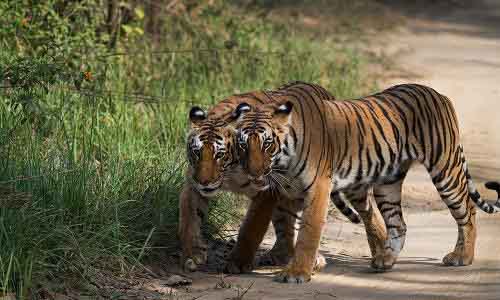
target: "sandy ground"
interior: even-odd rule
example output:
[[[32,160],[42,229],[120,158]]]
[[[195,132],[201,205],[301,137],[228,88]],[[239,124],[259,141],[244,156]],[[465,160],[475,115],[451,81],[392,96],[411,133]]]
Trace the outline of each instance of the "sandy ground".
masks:
[[[394,270],[384,273],[373,273],[369,267],[369,251],[363,227],[337,221],[330,221],[325,231],[321,251],[327,257],[328,264],[325,270],[313,276],[312,282],[301,285],[287,285],[272,282],[273,270],[259,270],[252,274],[226,277],[201,273],[191,274],[193,285],[178,295],[183,299],[237,299],[252,284],[242,299],[500,299],[500,216],[479,213],[476,258],[472,266],[454,268],[441,266],[441,258],[454,247],[457,235],[455,222],[447,210],[435,210],[442,206],[426,172],[417,167],[410,175],[405,184],[404,197],[408,234],[407,243]],[[477,1],[472,7],[464,7],[439,14],[431,13],[410,17],[404,28],[389,37],[387,45],[398,56],[392,57],[410,74],[422,75],[414,78],[391,78],[385,86],[411,81],[429,85],[454,100],[461,125],[463,143],[472,174],[478,184],[485,179],[500,179],[500,57],[500,1]],[[483,193],[490,200],[495,197],[494,193]],[[416,208],[411,203],[417,200],[421,202]],[[422,202],[429,204],[432,209],[426,209]],[[266,240],[268,246],[272,244],[272,240]]]
[[[369,251],[363,227],[350,224],[329,223],[321,249],[328,262],[326,269],[315,275],[310,283],[299,285],[294,284],[288,285],[272,282],[273,270],[260,270],[252,274],[225,277],[222,284],[220,275],[193,274],[193,285],[185,299],[197,297],[201,299],[236,299],[249,286],[253,284],[243,299],[405,299],[500,299],[500,243],[498,239],[498,231],[500,220],[497,216],[482,216],[479,221],[479,240],[476,259],[472,266],[455,268],[441,266],[441,258],[455,245],[456,229],[454,222],[447,211],[436,211],[428,213],[414,213],[406,216],[409,229],[407,243],[398,263],[393,270],[385,273],[374,273],[369,267]],[[216,287],[225,284],[227,288]]]

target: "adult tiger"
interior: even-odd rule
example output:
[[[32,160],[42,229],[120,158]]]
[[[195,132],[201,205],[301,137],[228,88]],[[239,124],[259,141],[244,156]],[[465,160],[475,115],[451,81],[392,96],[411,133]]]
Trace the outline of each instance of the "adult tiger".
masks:
[[[244,103],[255,105],[271,102],[270,92],[258,91],[249,93],[232,96],[220,102],[207,113],[198,107],[193,107],[188,115],[192,126],[187,139],[187,155],[189,162],[185,183],[181,193],[179,219],[179,236],[183,253],[182,262],[185,269],[192,271],[205,262],[207,257],[207,246],[200,233],[201,222],[207,213],[209,198],[215,195],[218,191],[223,190],[244,194],[252,198],[251,211],[258,210],[257,220],[263,215],[272,219],[276,234],[276,242],[272,250],[261,259],[273,264],[285,264],[293,254],[295,232],[294,228],[295,220],[285,208],[276,209],[272,191],[261,191],[261,187],[249,181],[239,166],[235,141],[236,132],[232,124],[235,119],[233,113],[237,106],[239,112],[249,108]],[[318,85],[301,82],[292,82],[277,89],[285,94],[288,88],[294,87],[301,88],[310,97],[316,99],[335,99],[330,93]],[[360,219],[358,214],[345,205],[341,197],[336,197],[331,200],[352,222],[359,223]],[[264,232],[256,231],[251,239],[262,240]],[[244,269],[249,271],[254,260],[246,262]],[[257,248],[246,248],[252,258]],[[318,256],[317,263],[320,268],[323,264],[322,257]],[[269,221],[260,224],[267,228]]]
[[[299,87],[291,87],[284,96],[278,92],[271,94],[275,102],[236,112],[240,163],[247,173],[249,179],[271,185],[276,181],[285,182],[296,188],[292,192],[287,185],[278,184],[290,199],[304,199],[301,206],[303,223],[299,233],[294,256],[289,264],[275,279],[281,282],[302,282],[310,280],[314,256],[317,251],[328,203],[325,199],[330,195],[345,193],[364,222],[372,257],[372,267],[381,270],[392,268],[405,242],[406,228],[401,211],[401,186],[412,162],[420,162],[427,168],[436,187],[458,225],[458,239],[454,250],[443,258],[444,265],[469,265],[473,261],[476,235],[474,203],[487,213],[500,212],[500,184],[496,182],[488,182],[486,187],[499,192],[499,198],[495,204],[489,204],[482,199],[473,185],[459,140],[458,122],[451,101],[431,88],[415,84],[405,84],[392,87],[382,92],[361,99],[340,101],[325,101],[307,98]],[[229,270],[246,260],[245,253],[233,253]],[[373,208],[367,197],[368,190],[372,187],[378,210]],[[248,227],[243,226],[238,239],[246,240]]]

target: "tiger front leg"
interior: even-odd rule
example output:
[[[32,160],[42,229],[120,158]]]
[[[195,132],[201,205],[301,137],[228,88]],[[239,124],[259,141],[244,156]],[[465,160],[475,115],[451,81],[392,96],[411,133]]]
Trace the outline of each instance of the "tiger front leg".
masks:
[[[254,260],[256,252],[263,238],[270,223],[273,211],[277,202],[277,198],[273,197],[271,193],[266,191],[260,193],[252,199],[244,221],[239,230],[237,242],[231,253],[224,269],[225,272],[234,274],[251,272],[254,267]]]
[[[294,255],[290,263],[275,277],[275,281],[286,283],[302,283],[310,281],[312,272],[315,265],[320,240],[323,227],[326,221],[326,217],[328,209],[329,197],[331,187],[331,183],[327,178],[323,180],[318,180],[311,188],[305,199],[305,207],[299,232]]]
[[[179,210],[179,224],[178,233],[182,249],[181,262],[183,270],[192,272],[197,270],[198,266],[206,263],[207,257],[207,245],[201,234],[201,226],[204,218],[208,211],[208,199],[200,195],[189,183],[185,183],[180,195]]]
[[[273,212],[271,221],[274,228],[276,239],[272,249],[261,255],[256,260],[256,266],[273,266],[286,265],[293,256],[295,248],[295,226],[298,212],[300,208],[297,201],[290,200],[281,196]]]
[[[257,258],[255,262],[255,266],[282,266],[287,265],[290,260],[293,256],[295,251],[295,228],[298,217],[298,212],[303,208],[299,207],[303,204],[303,199],[297,200],[285,199],[281,198],[278,203],[273,212],[272,221],[271,221],[274,227],[276,239],[275,243],[271,249]],[[326,258],[318,252],[316,256],[313,272],[320,272],[326,265]]]

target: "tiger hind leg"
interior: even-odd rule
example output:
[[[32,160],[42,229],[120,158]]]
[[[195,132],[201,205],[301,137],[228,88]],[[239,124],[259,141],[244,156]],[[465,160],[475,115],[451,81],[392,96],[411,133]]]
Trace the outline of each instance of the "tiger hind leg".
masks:
[[[475,221],[476,208],[471,201],[467,201],[466,207],[467,205],[466,213],[469,217],[469,221],[463,225],[458,221],[461,219],[454,218],[457,220],[458,228],[458,237],[456,245],[454,250],[446,255],[443,259],[443,264],[447,266],[464,266],[472,264],[474,258],[475,250],[475,244],[477,232],[476,231],[476,219]]]
[[[385,250],[385,244],[388,237],[386,227],[383,219],[378,209],[374,205],[371,200],[367,195],[367,188],[363,188],[360,190],[346,192],[347,197],[350,199],[351,203],[360,215],[365,227],[368,242],[372,256],[372,266],[384,256]]]
[[[235,274],[250,272],[254,268],[255,258],[255,254],[259,246],[263,239],[272,218],[273,211],[277,203],[277,199],[269,191],[263,191],[252,198],[244,220],[239,230],[237,242],[231,252],[224,268],[224,272]]]
[[[375,256],[372,261],[372,268],[379,270],[384,270],[391,269],[404,246],[405,242],[407,227],[404,221],[401,206],[401,197],[403,180],[402,179],[394,183],[374,186],[373,191],[375,201],[380,212],[384,220],[387,232],[387,238],[384,245],[384,252],[380,255]]]
[[[443,264],[449,266],[459,266],[470,265],[474,259],[474,255],[476,238],[476,222],[475,218],[476,212],[476,208],[469,195],[467,180],[466,175],[467,169],[461,148],[457,148],[453,156],[440,166],[435,166],[431,169],[430,173],[432,180],[438,191],[442,199],[448,207],[458,226],[458,236],[455,249],[443,258]]]

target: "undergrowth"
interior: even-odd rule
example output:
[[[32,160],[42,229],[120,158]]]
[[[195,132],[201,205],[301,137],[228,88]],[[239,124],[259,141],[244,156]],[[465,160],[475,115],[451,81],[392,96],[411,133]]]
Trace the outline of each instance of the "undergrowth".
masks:
[[[163,24],[165,31],[159,45],[153,46],[147,34],[141,34],[141,11],[137,11],[136,22],[124,28],[116,48],[108,48],[109,39],[94,34],[96,30],[86,28],[80,37],[73,23],[61,24],[63,31],[36,30],[36,21],[45,19],[26,15],[16,6],[0,6],[0,13],[21,19],[11,28],[4,27],[0,37],[5,50],[0,50],[0,295],[13,292],[20,299],[36,292],[37,283],[58,278],[64,273],[84,279],[104,268],[125,274],[143,261],[160,253],[176,253],[178,244],[176,235],[178,194],[184,179],[185,164],[183,143],[188,126],[187,115],[190,106],[195,103],[207,108],[233,93],[274,88],[293,79],[322,84],[339,98],[360,95],[360,88],[366,86],[360,75],[362,60],[357,53],[327,40],[316,41],[248,13],[245,17],[241,11],[220,1],[212,1],[194,16],[182,11],[166,16]],[[227,227],[238,220],[238,199],[225,195],[212,202],[206,233],[210,235],[221,235]],[[56,51],[46,41],[52,34],[57,35],[58,47],[66,47],[64,51]],[[98,1],[89,1],[88,11],[99,10]],[[50,11],[58,1],[46,1],[44,9]],[[94,19],[82,20],[84,26],[97,26]],[[15,32],[18,42],[9,40]]]

